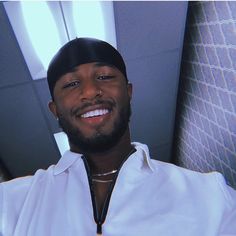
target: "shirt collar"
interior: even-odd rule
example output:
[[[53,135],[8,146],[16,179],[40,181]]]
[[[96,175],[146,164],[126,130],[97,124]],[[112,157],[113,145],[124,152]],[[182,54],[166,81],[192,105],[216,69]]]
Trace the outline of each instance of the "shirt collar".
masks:
[[[147,145],[137,142],[132,142],[132,144],[135,148],[137,151],[137,153],[140,153],[143,159],[143,163],[144,167],[145,167],[151,171],[153,172],[155,168],[154,165],[151,160],[148,147]]]
[[[63,172],[71,166],[78,160],[81,160],[82,163],[81,155],[82,156],[81,154],[72,152],[69,150],[67,150],[62,156],[58,163],[56,165],[54,169],[54,175],[57,175]]]
[[[81,159],[82,154],[72,152],[69,150],[67,150],[63,155],[57,164],[54,169],[54,175],[57,175],[63,172],[71,166],[78,160],[80,160],[82,163],[82,157]],[[143,162],[145,168],[146,166],[149,170],[154,171],[154,167],[152,162],[150,158],[149,150],[147,146],[147,145],[137,142],[132,142],[132,144],[135,148],[137,150],[133,155],[137,154],[135,153],[140,153],[143,158]]]

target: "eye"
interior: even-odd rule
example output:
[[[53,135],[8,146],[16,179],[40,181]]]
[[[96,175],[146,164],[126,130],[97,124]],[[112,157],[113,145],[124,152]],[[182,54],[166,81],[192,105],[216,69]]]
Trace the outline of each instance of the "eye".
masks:
[[[114,76],[108,75],[101,75],[96,78],[99,80],[110,80],[114,78]]]
[[[74,81],[70,82],[63,86],[63,88],[67,88],[78,87],[80,83],[79,81]]]

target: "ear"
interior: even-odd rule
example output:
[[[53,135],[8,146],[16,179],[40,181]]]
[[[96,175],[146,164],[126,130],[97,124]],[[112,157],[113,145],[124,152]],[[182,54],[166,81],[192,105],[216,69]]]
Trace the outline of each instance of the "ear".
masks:
[[[55,117],[55,118],[59,117],[57,115],[57,111],[55,102],[54,101],[50,101],[48,104],[48,106],[50,110]]]
[[[131,101],[132,98],[132,95],[133,87],[131,83],[128,83],[127,86],[127,91]]]

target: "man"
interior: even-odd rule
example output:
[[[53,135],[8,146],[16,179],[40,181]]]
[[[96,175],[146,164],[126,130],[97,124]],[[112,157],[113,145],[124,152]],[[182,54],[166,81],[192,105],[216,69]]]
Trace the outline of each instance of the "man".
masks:
[[[52,235],[59,236],[72,235],[91,236],[95,235],[114,236],[129,236],[184,235],[199,236],[236,235],[236,192],[226,185],[221,175],[217,173],[202,174],[150,159],[147,146],[139,143],[131,143],[128,123],[131,114],[130,103],[132,92],[132,86],[128,81],[124,62],[117,50],[107,43],[96,39],[84,38],[78,38],[67,43],[56,55],[49,66],[47,79],[52,97],[49,107],[68,136],[70,148],[55,166],[51,166],[46,170],[38,170],[34,176],[22,178],[7,182],[0,185],[0,234],[6,236],[32,236]]]

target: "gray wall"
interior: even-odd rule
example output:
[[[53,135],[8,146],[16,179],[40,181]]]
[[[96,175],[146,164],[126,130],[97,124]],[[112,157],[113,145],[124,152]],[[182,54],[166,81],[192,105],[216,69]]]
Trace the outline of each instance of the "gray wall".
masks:
[[[140,2],[131,1],[129,2],[114,2],[115,16],[118,46],[127,64],[129,80],[133,83],[134,91],[132,105],[133,109],[133,113],[131,121],[131,131],[133,140],[142,142],[148,144],[153,158],[165,161],[170,161],[171,157],[171,152],[175,114],[177,91],[184,33],[187,8],[187,2]]]
[[[215,170],[222,172],[229,183],[236,188],[236,23],[236,2],[191,2],[189,6],[189,10],[184,48],[184,53],[181,74],[181,83],[178,106],[176,129],[176,141],[174,151],[177,163],[188,168],[204,172]]]

